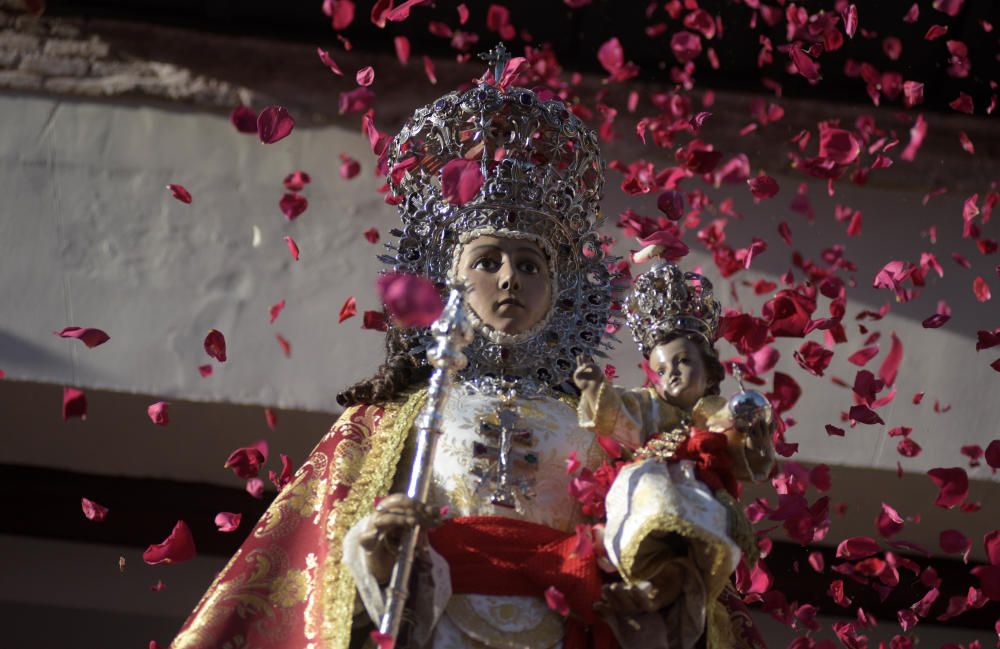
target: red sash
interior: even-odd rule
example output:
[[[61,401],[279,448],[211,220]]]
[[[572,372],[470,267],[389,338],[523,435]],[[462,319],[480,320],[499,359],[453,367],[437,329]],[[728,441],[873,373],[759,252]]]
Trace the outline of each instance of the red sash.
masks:
[[[615,646],[610,629],[593,610],[593,604],[601,598],[601,577],[594,557],[571,556],[575,543],[574,535],[541,525],[504,517],[489,516],[455,517],[429,532],[431,546],[449,562],[453,592],[457,594],[475,594],[544,597],[545,590],[553,586],[564,595],[572,613],[567,619],[564,646],[568,649],[610,649]],[[588,629],[592,642],[588,644]]]

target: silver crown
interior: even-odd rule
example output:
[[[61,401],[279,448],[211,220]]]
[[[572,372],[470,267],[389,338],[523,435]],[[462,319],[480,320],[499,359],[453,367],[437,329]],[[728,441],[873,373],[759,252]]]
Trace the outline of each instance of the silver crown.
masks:
[[[553,280],[553,304],[548,316],[531,331],[511,338],[478,322],[476,338],[466,351],[469,361],[468,377],[518,378],[553,387],[568,380],[580,354],[603,356],[605,330],[611,314],[613,280],[597,229],[602,221],[599,210],[605,173],[596,135],[558,100],[543,100],[526,88],[501,88],[487,81],[465,92],[452,92],[417,110],[388,147],[388,168],[406,171],[388,174],[389,188],[397,200],[403,228],[391,231],[399,240],[385,245],[393,253],[379,257],[396,271],[424,275],[443,287],[456,279],[451,277],[461,246],[472,237],[487,234],[533,239],[549,254]],[[441,194],[441,168],[454,159],[478,160],[484,181],[478,194],[462,206],[451,205]],[[498,79],[509,57],[501,46],[486,57],[493,66],[493,78]],[[405,334],[420,339],[412,341],[415,360],[429,341],[427,330],[412,330]]]
[[[674,332],[694,333],[704,339],[710,347],[714,344],[717,334],[721,305],[714,299],[712,284],[706,277],[694,272],[684,272],[672,263],[664,262],[637,277],[625,303],[626,321],[643,356],[648,357],[653,349],[664,336]]]

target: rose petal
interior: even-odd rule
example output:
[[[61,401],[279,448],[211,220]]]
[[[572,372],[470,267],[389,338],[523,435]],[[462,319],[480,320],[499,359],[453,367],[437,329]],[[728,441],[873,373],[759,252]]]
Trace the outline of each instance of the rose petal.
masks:
[[[324,0],[322,7],[324,13],[331,18],[331,26],[336,31],[340,31],[346,29],[353,21],[355,14],[355,3],[351,0]]]
[[[288,136],[294,128],[295,121],[285,107],[273,105],[262,110],[257,119],[257,130],[261,143],[272,144]]]
[[[280,334],[275,334],[276,339],[280,346],[285,357],[290,359],[291,353],[291,344],[285,337]]]
[[[245,489],[247,493],[256,499],[262,499],[263,497],[264,483],[262,479],[258,478],[252,478],[246,481]]]
[[[684,197],[680,192],[672,191],[665,191],[658,196],[657,203],[657,208],[661,211],[672,221],[678,221],[684,216]]]
[[[814,84],[821,79],[819,69],[819,65],[812,59],[797,45],[793,45],[789,50],[789,56],[798,73]]]
[[[546,603],[549,608],[565,618],[571,613],[565,595],[553,586],[549,586],[544,593]]]
[[[440,294],[434,284],[423,277],[401,273],[387,273],[379,276],[377,286],[379,294],[388,312],[400,327],[428,327],[440,316],[443,306]]]
[[[401,64],[406,65],[409,59],[411,50],[410,42],[406,36],[396,36],[394,39],[394,46],[397,58]]]
[[[85,498],[81,498],[81,505],[83,513],[87,519],[96,522],[103,522],[105,519],[109,509],[95,502],[84,497]]]
[[[80,340],[89,348],[93,348],[103,344],[109,340],[110,336],[101,329],[70,326],[58,332],[52,332],[56,335],[65,338],[75,338]]]
[[[982,303],[991,300],[991,292],[989,286],[981,276],[977,276],[973,283],[973,291],[977,300]]]
[[[230,112],[230,121],[238,132],[248,134],[257,134],[257,115],[253,110],[246,106],[242,105],[238,105]]]
[[[157,425],[164,426],[169,423],[168,410],[168,403],[163,401],[159,401],[148,406],[147,413],[152,422]]]
[[[970,96],[963,92],[959,92],[959,97],[949,103],[949,106],[955,110],[961,112],[968,114],[973,114],[974,110],[973,100]]]
[[[890,350],[880,367],[878,373],[880,377],[887,387],[894,385],[904,353],[903,347],[901,342],[894,332],[892,332]]]
[[[191,204],[193,199],[190,193],[186,188],[179,184],[169,184],[166,186],[176,200],[187,204]]]
[[[852,537],[841,542],[838,546],[836,552],[836,557],[852,560],[860,559],[868,557],[878,553],[881,549],[878,543],[875,539],[868,537]]]
[[[196,550],[193,538],[189,529],[184,520],[179,520],[170,534],[163,542],[149,546],[143,553],[143,560],[150,565],[179,563],[195,558]]]
[[[308,207],[308,200],[302,195],[295,193],[285,193],[279,201],[279,208],[288,221],[293,221],[305,211]]]
[[[948,33],[948,26],[935,24],[930,27],[924,35],[924,39],[928,41],[932,41]]]
[[[283,178],[283,184],[285,189],[291,192],[297,192],[302,190],[306,184],[311,183],[311,178],[309,174],[301,170],[297,170]]]
[[[285,307],[286,301],[283,299],[276,303],[270,307],[269,306],[270,324],[274,324],[274,323],[279,316],[282,311]]]
[[[779,192],[779,185],[774,179],[766,175],[761,175],[747,180],[748,185],[754,198],[759,200],[764,199],[771,198]]]
[[[363,314],[363,318],[362,329],[380,331],[387,331],[387,326],[384,313],[377,311],[365,311]]]
[[[934,502],[936,506],[950,509],[964,501],[968,494],[968,479],[966,471],[959,467],[953,468],[936,468],[926,472],[939,489],[938,495]]]
[[[484,181],[479,162],[470,160],[454,159],[445,164],[441,172],[441,189],[442,195],[449,203],[460,206],[465,204],[474,198],[479,192]]]
[[[317,53],[322,63],[328,67],[332,72],[338,76],[343,76],[343,72],[327,51],[317,47]]]
[[[366,66],[366,67],[359,69],[356,74],[356,81],[358,85],[366,87],[371,85],[374,82],[375,72],[372,66]]]
[[[378,649],[394,649],[395,645],[395,640],[393,636],[389,634],[383,633],[378,630],[372,630],[369,635],[372,641]]]
[[[340,154],[341,162],[339,172],[341,177],[346,180],[352,179],[360,173],[361,169],[360,163],[343,152]]]
[[[267,460],[268,452],[268,445],[266,440],[260,440],[249,446],[238,448],[231,453],[224,464],[224,468],[232,469],[237,476],[244,479],[256,477],[260,469]]]
[[[68,420],[71,417],[78,417],[85,421],[87,413],[87,403],[84,391],[78,389],[67,387],[63,387],[63,394],[62,415],[64,420]]]
[[[214,358],[220,362],[224,362],[227,360],[226,343],[224,335],[219,331],[215,329],[210,329],[204,340],[203,344],[205,351],[210,357]]]
[[[341,307],[338,322],[341,323],[345,320],[356,315],[357,311],[356,300],[354,296],[350,296]]]
[[[374,244],[379,241],[380,235],[378,229],[374,227],[372,227],[362,232],[365,238],[369,243]]]
[[[291,236],[285,236],[284,239],[291,254],[294,260],[298,261],[300,253],[297,244]]]
[[[235,531],[240,525],[242,514],[238,513],[221,512],[216,515],[214,520],[219,532],[227,533]]]
[[[972,543],[968,538],[959,531],[954,529],[940,531],[939,538],[939,544],[942,550],[946,553],[964,553],[971,548]]]

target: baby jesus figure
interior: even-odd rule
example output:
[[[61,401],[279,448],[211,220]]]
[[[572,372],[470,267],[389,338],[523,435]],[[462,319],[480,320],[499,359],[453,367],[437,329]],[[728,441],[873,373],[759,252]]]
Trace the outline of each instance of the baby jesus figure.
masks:
[[[728,623],[717,601],[742,555],[752,564],[758,553],[750,524],[739,505],[739,481],[765,480],[774,464],[770,407],[762,394],[743,391],[728,401],[718,395],[725,373],[713,346],[720,307],[712,296],[711,284],[701,275],[681,272],[674,264],[662,264],[639,276],[626,302],[627,321],[652,373],[650,387],[627,389],[612,385],[596,365],[579,358],[573,381],[581,391],[578,413],[580,425],[604,436],[611,436],[632,451],[633,461],[621,469],[606,498],[607,518],[603,541],[609,557],[624,580],[606,587],[607,600],[641,602],[634,611],[643,615],[631,629],[615,628],[620,642],[642,647],[693,647],[705,633],[709,648],[726,646]]]

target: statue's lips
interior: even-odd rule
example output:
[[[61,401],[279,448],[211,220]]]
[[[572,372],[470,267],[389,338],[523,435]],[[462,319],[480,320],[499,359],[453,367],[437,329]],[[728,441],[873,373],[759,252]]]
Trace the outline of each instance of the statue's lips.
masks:
[[[496,303],[495,310],[499,312],[502,311],[507,311],[513,308],[524,308],[524,305],[520,301],[515,298],[507,298]]]

